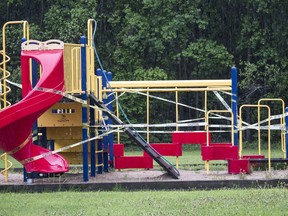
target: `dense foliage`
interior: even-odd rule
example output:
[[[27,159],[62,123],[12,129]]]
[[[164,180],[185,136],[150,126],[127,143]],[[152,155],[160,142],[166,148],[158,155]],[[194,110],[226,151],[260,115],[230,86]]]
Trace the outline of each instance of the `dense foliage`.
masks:
[[[287,45],[288,27],[286,20],[288,16],[288,1],[278,0],[247,0],[235,1],[227,0],[221,1],[199,0],[125,0],[121,1],[109,0],[80,0],[76,1],[52,0],[5,0],[0,2],[0,26],[10,20],[28,20],[31,26],[31,37],[41,40],[60,39],[66,42],[79,42],[79,35],[86,35],[86,23],[88,18],[95,18],[98,22],[97,36],[95,42],[105,68],[114,72],[114,79],[118,80],[185,79],[229,79],[231,66],[236,65],[239,70],[239,83],[240,103],[253,103],[263,97],[273,97],[282,98],[287,102],[286,88],[288,81],[287,75],[288,65]],[[12,59],[17,59],[20,33],[20,29],[10,27],[9,32],[9,50]],[[195,106],[191,97],[183,94],[181,99],[184,103]],[[12,61],[10,68],[16,69],[20,61]],[[19,76],[14,75],[13,78],[17,80]],[[202,99],[197,98],[197,103]]]

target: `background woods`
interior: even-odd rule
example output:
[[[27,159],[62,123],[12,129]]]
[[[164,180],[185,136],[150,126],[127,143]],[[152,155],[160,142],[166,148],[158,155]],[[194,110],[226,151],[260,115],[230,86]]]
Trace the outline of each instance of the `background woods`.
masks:
[[[288,15],[288,1],[280,0],[248,0],[236,1],[226,0],[222,1],[200,0],[125,0],[121,1],[109,0],[80,0],[76,1],[56,0],[5,0],[0,2],[0,23],[2,27],[5,22],[12,20],[28,20],[30,24],[31,37],[38,40],[59,39],[65,42],[78,43],[80,35],[86,35],[86,23],[88,18],[95,18],[98,22],[95,43],[105,69],[113,72],[115,80],[119,80],[200,79],[230,79],[230,69],[234,64],[239,70],[239,91],[240,105],[244,103],[253,103],[263,97],[274,97],[281,98],[287,101],[288,69],[288,39],[288,27],[286,23]],[[12,59],[9,65],[13,81],[20,82],[19,63],[21,28],[10,27],[8,31],[9,37],[7,42],[8,54]],[[201,96],[197,95],[193,96],[183,93],[180,97],[180,101],[192,106],[201,106]],[[141,121],[145,118],[143,114],[145,109],[137,108],[138,103],[134,102],[133,106],[126,107],[130,116]],[[10,96],[13,101],[20,100],[18,93]],[[168,114],[160,114],[158,118],[166,119]],[[191,113],[182,112],[180,119]],[[162,110],[169,109],[169,107],[161,106]],[[122,100],[127,100],[127,96]]]

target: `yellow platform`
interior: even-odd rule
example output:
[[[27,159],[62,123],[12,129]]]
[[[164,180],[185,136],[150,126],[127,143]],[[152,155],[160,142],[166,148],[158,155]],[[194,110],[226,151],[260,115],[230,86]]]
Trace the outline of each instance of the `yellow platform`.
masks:
[[[48,140],[81,140],[82,138],[82,127],[47,127],[46,132],[47,141]]]
[[[58,103],[54,105],[45,112],[38,120],[38,127],[66,127],[77,126],[82,127],[82,106],[80,103],[74,102],[71,102],[67,103]]]

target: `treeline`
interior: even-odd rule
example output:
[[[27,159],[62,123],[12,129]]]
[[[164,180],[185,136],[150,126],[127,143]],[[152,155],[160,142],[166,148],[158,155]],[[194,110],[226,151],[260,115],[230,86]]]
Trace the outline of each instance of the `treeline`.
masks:
[[[234,64],[239,70],[239,103],[253,103],[263,97],[274,97],[281,98],[287,101],[288,69],[288,26],[286,22],[288,15],[288,1],[282,0],[243,0],[239,1],[223,0],[124,0],[120,1],[110,0],[80,0],[76,1],[56,0],[5,0],[0,2],[0,22],[1,26],[9,20],[28,20],[31,26],[31,35],[34,39],[45,40],[54,38],[69,42],[79,43],[79,37],[86,34],[87,19],[93,18],[98,21],[95,43],[105,69],[113,72],[115,80],[138,80],[175,79],[179,80],[200,79],[230,79],[230,69]],[[19,36],[21,29],[12,27],[8,29],[10,34],[9,44],[12,60],[18,53],[14,50],[20,50],[19,46],[15,42]],[[194,106],[195,101],[186,96],[183,102]],[[10,67],[16,67],[13,62]]]

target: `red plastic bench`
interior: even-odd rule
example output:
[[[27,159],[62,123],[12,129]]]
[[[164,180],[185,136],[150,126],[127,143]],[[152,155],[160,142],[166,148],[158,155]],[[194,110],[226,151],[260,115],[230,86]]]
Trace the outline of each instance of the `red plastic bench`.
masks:
[[[222,160],[237,159],[239,158],[238,151],[238,146],[232,146],[232,144],[226,143],[220,144],[222,143],[212,143],[207,146],[201,145],[201,150],[202,160]]]

